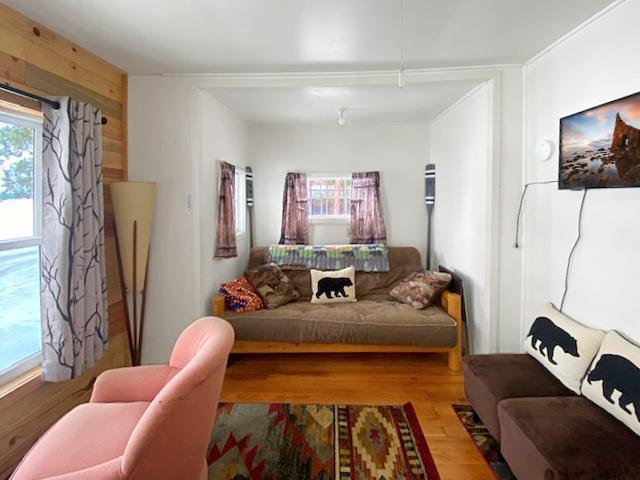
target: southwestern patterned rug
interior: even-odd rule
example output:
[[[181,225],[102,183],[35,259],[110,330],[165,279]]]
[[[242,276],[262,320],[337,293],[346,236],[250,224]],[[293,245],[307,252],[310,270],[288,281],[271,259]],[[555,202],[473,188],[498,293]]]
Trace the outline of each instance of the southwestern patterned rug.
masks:
[[[493,438],[485,426],[470,405],[464,405],[454,404],[452,406],[456,414],[494,473],[497,480],[516,480],[516,479],[500,452],[499,445],[497,441]]]
[[[209,479],[226,480],[438,480],[440,479],[411,403],[400,406],[262,404],[227,403],[220,405],[208,455]]]

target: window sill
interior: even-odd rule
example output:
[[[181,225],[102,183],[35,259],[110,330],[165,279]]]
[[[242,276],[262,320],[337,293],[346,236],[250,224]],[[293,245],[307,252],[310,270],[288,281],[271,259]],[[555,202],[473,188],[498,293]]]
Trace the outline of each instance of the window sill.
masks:
[[[42,367],[38,366],[18,376],[5,384],[0,385],[0,408],[1,408],[23,397],[34,390],[40,385],[42,384]]]
[[[349,216],[310,216],[309,220],[311,224],[316,225],[349,225],[351,220]]]

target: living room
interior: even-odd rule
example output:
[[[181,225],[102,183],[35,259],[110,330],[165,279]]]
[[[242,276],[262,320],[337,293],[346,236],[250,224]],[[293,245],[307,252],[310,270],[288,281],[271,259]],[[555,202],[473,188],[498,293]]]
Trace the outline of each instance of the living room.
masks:
[[[632,452],[640,445],[640,333],[634,309],[638,189],[638,160],[640,108],[635,0],[446,2],[407,0],[388,2],[225,2],[190,0],[184,4],[7,0],[0,7],[2,77],[0,95],[0,295],[0,478],[400,478],[455,479],[640,478],[640,465]],[[61,155],[95,166],[85,177],[95,188],[69,181]],[[70,142],[84,137],[94,150],[58,148],[58,128],[68,129]],[[60,189],[82,190],[82,208],[70,208]],[[75,445],[65,454],[53,454],[63,437]],[[185,397],[192,400],[164,411],[163,402]],[[191,382],[206,374],[208,395]],[[85,240],[81,262],[79,247],[70,248],[76,235]],[[84,276],[63,275],[82,265]]]

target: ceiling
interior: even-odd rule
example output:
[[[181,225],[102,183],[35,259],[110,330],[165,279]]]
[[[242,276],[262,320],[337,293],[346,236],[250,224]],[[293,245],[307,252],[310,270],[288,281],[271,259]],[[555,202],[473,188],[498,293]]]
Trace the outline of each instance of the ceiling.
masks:
[[[393,86],[320,87],[270,88],[211,88],[205,90],[247,122],[251,124],[290,123],[326,123],[337,124],[340,109],[345,109],[344,116],[347,125],[364,124],[427,123],[479,84],[479,81],[448,81],[411,84],[403,89]]]
[[[2,0],[8,5],[115,64],[131,74],[180,73],[310,72],[396,69],[400,63],[400,0],[108,0]],[[606,0],[404,0],[404,66],[422,68],[522,63],[612,2]]]

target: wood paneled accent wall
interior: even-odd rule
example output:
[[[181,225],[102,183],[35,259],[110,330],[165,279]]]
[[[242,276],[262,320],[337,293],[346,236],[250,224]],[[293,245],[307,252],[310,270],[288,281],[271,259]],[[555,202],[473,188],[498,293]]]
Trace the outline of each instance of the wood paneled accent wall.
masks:
[[[86,101],[100,108],[109,121],[103,128],[107,273],[110,310],[110,342],[108,351],[96,367],[76,380],[55,384],[43,384],[38,379],[30,381],[20,388],[4,395],[0,385],[0,478],[6,478],[28,449],[50,425],[76,405],[87,400],[95,377],[106,369],[125,365],[129,362],[121,300],[109,184],[113,181],[127,179],[126,138],[127,76],[123,71],[4,5],[0,2],[0,82],[42,95],[63,95]],[[18,97],[0,93],[0,101],[16,102]],[[36,102],[20,101],[25,107],[37,107]]]

